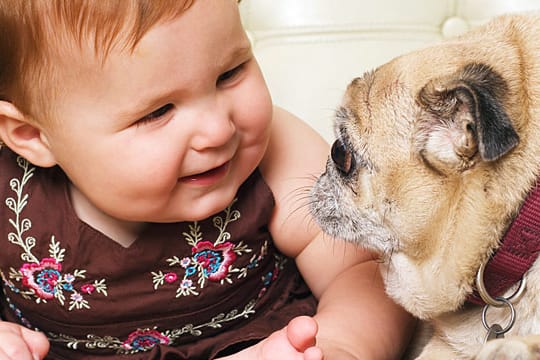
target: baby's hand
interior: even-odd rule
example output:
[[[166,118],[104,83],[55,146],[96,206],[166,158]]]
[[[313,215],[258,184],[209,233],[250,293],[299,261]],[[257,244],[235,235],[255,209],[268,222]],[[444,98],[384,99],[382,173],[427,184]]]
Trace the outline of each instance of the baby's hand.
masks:
[[[306,316],[301,316],[292,319],[286,327],[273,333],[267,338],[257,344],[238,353],[224,358],[220,358],[220,360],[273,360],[277,359],[282,360],[323,360],[323,355],[321,349],[315,346],[315,339],[318,329],[317,324],[313,318]]]
[[[49,343],[46,337],[41,333],[30,330],[20,325],[4,321],[0,321],[0,360],[34,360],[43,359],[46,355],[49,349]]]

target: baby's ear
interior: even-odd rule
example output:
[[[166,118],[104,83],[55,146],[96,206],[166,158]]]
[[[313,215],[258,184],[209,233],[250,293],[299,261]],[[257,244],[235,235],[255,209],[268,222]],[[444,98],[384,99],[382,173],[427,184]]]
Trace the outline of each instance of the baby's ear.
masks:
[[[5,101],[0,101],[0,138],[3,143],[13,151],[23,157],[36,166],[45,167],[50,167],[56,165],[56,160],[51,152],[46,138],[41,130],[30,122],[12,103]]]

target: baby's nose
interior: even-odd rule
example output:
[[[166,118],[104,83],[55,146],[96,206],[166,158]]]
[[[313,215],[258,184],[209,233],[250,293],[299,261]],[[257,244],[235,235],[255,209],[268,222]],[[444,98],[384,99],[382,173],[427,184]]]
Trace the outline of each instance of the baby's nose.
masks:
[[[227,144],[236,135],[236,126],[232,118],[229,117],[222,114],[212,114],[201,117],[197,130],[191,141],[191,146],[198,151],[210,148],[218,148]]]

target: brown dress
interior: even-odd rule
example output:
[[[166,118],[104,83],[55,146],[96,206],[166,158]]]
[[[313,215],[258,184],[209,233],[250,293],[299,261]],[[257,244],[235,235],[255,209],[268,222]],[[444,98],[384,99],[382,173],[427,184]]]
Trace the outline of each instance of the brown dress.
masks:
[[[234,352],[259,340],[285,325],[294,316],[315,313],[316,301],[301,278],[292,260],[286,258],[275,249],[267,225],[274,206],[273,196],[258,170],[239,189],[236,199],[224,210],[203,221],[161,224],[150,224],[129,248],[125,248],[78,219],[70,203],[67,178],[59,168],[46,169],[35,167],[5,147],[0,147],[0,194],[2,198],[0,214],[0,274],[3,282],[0,294],[0,316],[5,320],[18,323],[45,333],[50,340],[51,348],[48,359],[208,359]]]

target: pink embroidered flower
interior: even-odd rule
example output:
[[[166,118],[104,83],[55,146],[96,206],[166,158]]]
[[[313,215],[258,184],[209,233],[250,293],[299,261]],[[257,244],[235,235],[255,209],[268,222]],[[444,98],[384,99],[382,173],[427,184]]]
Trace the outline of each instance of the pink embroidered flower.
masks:
[[[85,284],[81,286],[81,292],[88,294],[92,294],[95,290],[95,286],[92,284]]]
[[[191,259],[188,257],[186,257],[181,260],[180,264],[183,268],[187,268],[190,264],[191,263]]]
[[[193,285],[193,284],[192,280],[187,279],[183,279],[180,285],[180,287],[183,289],[188,289],[192,287]]]
[[[74,301],[74,302],[78,302],[79,303],[83,301],[84,299],[82,295],[78,293],[74,293],[70,295],[70,299]]]
[[[124,341],[122,346],[126,349],[131,350],[143,351],[148,350],[154,347],[159,344],[168,345],[170,342],[170,338],[162,334],[159,331],[150,329],[139,329],[129,334],[128,338]]]
[[[31,263],[26,263],[20,268],[20,272],[23,276],[22,281],[23,285],[33,289],[38,297],[45,299],[51,299],[55,296],[57,289],[56,287],[62,277],[61,270],[61,264],[52,258],[43,258],[39,264]]]
[[[196,244],[192,249],[193,257],[195,260],[203,269],[204,274],[209,280],[216,281],[223,279],[227,276],[229,267],[236,259],[236,255],[234,252],[234,244],[227,242],[214,246],[214,244],[208,241],[204,241]]]
[[[168,283],[172,283],[176,281],[177,279],[177,274],[173,273],[174,272],[170,272],[166,274],[165,273],[164,280]]]

